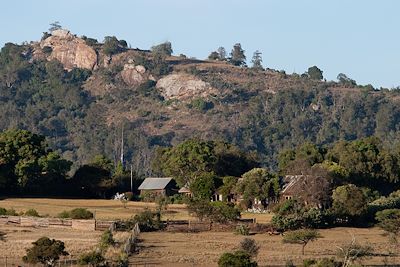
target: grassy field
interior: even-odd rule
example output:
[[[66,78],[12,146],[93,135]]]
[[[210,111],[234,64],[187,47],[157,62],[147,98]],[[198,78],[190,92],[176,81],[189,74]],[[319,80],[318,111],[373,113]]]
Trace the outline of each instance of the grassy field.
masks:
[[[0,207],[7,208],[7,209],[12,208],[19,212],[23,212],[32,208],[37,210],[41,216],[45,216],[56,217],[61,212],[65,210],[70,210],[76,208],[86,208],[95,213],[96,218],[105,220],[112,219],[127,219],[136,214],[142,211],[146,208],[155,209],[156,207],[155,203],[137,202],[129,202],[125,209],[121,202],[117,200],[81,199],[62,199],[40,198],[8,198],[6,199],[0,200]],[[165,213],[165,218],[172,219],[189,219],[190,217],[186,209],[185,205],[174,204],[168,206],[168,209]]]
[[[145,263],[149,266],[217,266],[218,257],[225,252],[235,250],[240,242],[245,237],[229,232],[176,233],[162,232],[154,232],[150,233],[141,233],[141,239],[143,239],[142,247],[140,253],[133,256],[131,261],[141,265]],[[387,254],[389,248],[387,236],[383,236],[383,232],[377,228],[368,229],[346,228],[336,228],[319,231],[324,237],[307,245],[304,257],[301,254],[301,249],[300,245],[282,244],[282,236],[271,236],[267,234],[258,234],[250,236],[256,240],[260,246],[260,250],[257,260],[260,266],[275,266],[279,265],[284,266],[287,259],[292,259],[294,263],[300,264],[304,258],[311,258],[334,257],[336,253],[337,247],[351,241],[351,235],[354,235],[359,243],[372,245],[375,249],[374,253],[380,254]],[[362,264],[383,264],[385,260],[385,256],[376,256],[363,260]],[[395,262],[400,263],[400,258],[387,257],[388,262]]]
[[[59,213],[65,210],[70,210],[74,208],[86,208],[91,211],[94,212],[97,219],[109,220],[118,219],[127,219],[136,214],[142,211],[146,208],[155,209],[156,207],[155,203],[137,202],[129,202],[125,209],[121,202],[117,200],[85,199],[62,199],[40,198],[7,198],[0,201],[0,207],[8,209],[12,208],[19,212],[23,212],[32,208],[37,210],[41,216],[57,217]],[[170,204],[165,212],[164,211],[163,219],[181,220],[196,219],[189,215],[185,205],[181,204]],[[256,221],[260,223],[266,223],[270,221],[272,217],[272,214],[263,214],[243,213],[242,218],[256,218]]]
[[[243,236],[236,235],[231,232],[174,233],[166,232],[155,232],[153,233],[142,233],[140,237],[143,241],[140,253],[133,256],[130,262],[137,264],[145,263],[149,266],[216,266],[217,261],[222,253],[236,249]],[[146,208],[155,209],[155,203],[129,202],[126,209],[121,202],[114,200],[51,199],[39,198],[7,198],[0,201],[0,207],[13,208],[18,212],[22,212],[32,208],[36,209],[41,215],[55,216],[64,210],[68,210],[79,207],[86,208],[95,213],[97,219],[126,219],[142,211]],[[25,254],[25,249],[41,236],[46,236],[64,241],[68,251],[74,257],[94,247],[98,241],[101,232],[90,232],[66,229],[47,228],[43,229],[27,228],[1,225],[0,231],[6,233],[6,242],[0,241],[0,265],[3,256],[18,258]],[[306,258],[334,257],[338,246],[350,241],[352,234],[361,244],[371,244],[375,249],[375,254],[382,254],[367,259],[362,263],[371,264],[382,264],[386,260],[393,263],[393,257],[385,257],[389,250],[388,238],[377,228],[368,229],[346,228],[336,228],[320,231],[324,237],[306,246]],[[256,234],[249,237],[256,239],[261,247],[257,260],[261,266],[271,266],[279,264],[284,264],[286,260],[290,259],[299,264],[302,260],[300,245],[282,244],[282,236],[270,236],[266,234]],[[188,214],[185,205],[169,205],[163,219],[195,219]],[[262,223],[270,222],[272,214],[263,214],[243,213],[242,218],[256,218],[257,222]],[[117,233],[123,239],[122,233]],[[119,253],[112,251],[108,253]],[[397,258],[399,264],[400,258]]]
[[[100,236],[103,232],[95,231],[84,231],[65,228],[61,229],[55,228],[38,228],[22,227],[8,226],[0,225],[0,231],[6,234],[5,237],[5,241],[0,241],[0,258],[8,257],[10,259],[19,259],[26,254],[26,249],[32,246],[32,243],[41,237],[45,236],[52,238],[61,240],[65,243],[66,249],[74,259],[77,257],[83,252],[93,249],[99,241]]]

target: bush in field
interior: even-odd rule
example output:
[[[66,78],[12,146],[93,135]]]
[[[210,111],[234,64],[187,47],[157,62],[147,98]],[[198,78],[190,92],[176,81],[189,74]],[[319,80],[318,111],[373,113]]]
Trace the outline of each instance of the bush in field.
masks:
[[[91,219],[94,217],[93,213],[84,208],[76,208],[70,211],[65,211],[61,212],[58,216],[59,218],[63,218],[80,219]]]
[[[64,256],[69,255],[65,250],[64,242],[60,241],[61,240],[50,239],[47,237],[43,237],[32,243],[33,247],[26,250],[27,251],[27,255],[23,257],[23,261],[27,263],[31,263],[35,264],[37,263],[41,263],[45,266],[54,266],[55,262],[59,259],[60,256]]]
[[[322,237],[316,230],[310,229],[300,229],[302,230],[297,230],[288,232],[284,235],[283,240],[284,243],[297,244],[303,245],[302,246],[302,255],[304,255],[305,251],[305,246],[310,242]]]
[[[59,218],[70,218],[70,212],[68,211],[63,211],[56,216]]]
[[[250,228],[246,225],[242,224],[238,224],[240,225],[237,225],[235,229],[235,233],[242,235],[248,236],[249,234],[250,236]]]
[[[211,202],[210,204],[212,208],[211,219],[216,222],[225,223],[229,221],[234,221],[240,218],[240,211],[232,204],[234,203],[228,203],[217,201],[215,202]]]
[[[218,266],[221,267],[255,267],[259,265],[255,262],[251,260],[251,256],[247,253],[243,251],[238,251],[231,253],[229,252],[225,253],[219,258],[218,262]]]
[[[102,255],[101,252],[96,251],[92,251],[92,252],[85,253],[81,255],[78,261],[79,264],[82,265],[97,266],[106,266],[105,263],[105,259]]]
[[[104,249],[115,244],[115,241],[112,232],[109,230],[105,230],[100,239],[100,248]]]
[[[399,243],[400,225],[400,209],[385,209],[387,210],[380,211],[376,213],[376,220],[379,222],[378,225],[380,227],[388,233],[389,238],[389,242],[393,244],[397,247]]]
[[[27,210],[24,214],[25,216],[40,217],[39,213],[34,209],[31,209]]]
[[[250,255],[250,256],[255,257],[257,256],[259,251],[260,247],[254,239],[250,238],[244,238],[240,243],[239,248],[240,246],[240,250],[244,251]]]
[[[372,255],[373,249],[371,246],[367,245],[362,245],[356,242],[355,238],[353,235],[352,240],[352,241],[339,247],[338,246],[337,254],[338,258],[342,260],[342,266],[352,266],[353,262],[362,258],[368,257]]]
[[[335,261],[335,259],[331,258],[324,258],[322,259],[317,259],[319,260],[313,259],[307,259],[303,260],[303,267],[338,267],[342,266],[342,263]]]
[[[140,230],[144,232],[156,231],[162,229],[162,224],[160,220],[160,214],[156,212],[153,212],[149,210],[146,210],[134,216],[132,220],[133,224],[138,223],[139,225]]]
[[[0,208],[0,216],[3,215],[13,216],[17,216],[19,215],[15,210],[11,208],[11,209]]]
[[[205,200],[191,200],[188,204],[188,209],[190,213],[194,213],[200,220],[207,219],[211,220],[211,221],[223,223],[231,221],[235,221],[236,219],[240,218],[240,211],[232,204],[218,201],[214,202],[210,202]]]
[[[283,230],[293,230],[301,228],[324,228],[329,226],[333,224],[332,220],[332,216],[329,210],[323,210],[316,208],[311,208],[307,209],[304,205],[299,202],[295,200],[288,200],[277,206],[275,210],[275,214],[272,219],[272,224],[277,228]]]

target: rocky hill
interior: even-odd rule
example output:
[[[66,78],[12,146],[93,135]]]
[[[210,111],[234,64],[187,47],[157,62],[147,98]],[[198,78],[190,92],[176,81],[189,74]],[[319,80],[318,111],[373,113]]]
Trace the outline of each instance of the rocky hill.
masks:
[[[189,138],[216,139],[234,143],[245,150],[257,152],[263,164],[275,169],[278,152],[284,149],[293,147],[307,141],[328,145],[339,139],[353,139],[374,135],[383,139],[388,146],[399,142],[400,121],[399,90],[375,90],[369,86],[315,80],[305,75],[287,74],[283,71],[263,70],[234,66],[225,61],[188,59],[184,56],[167,56],[146,50],[127,48],[123,41],[111,38],[104,44],[88,37],[78,37],[65,30],[57,30],[43,36],[41,41],[21,45],[7,44],[2,48],[0,56],[0,129],[23,128],[46,135],[52,146],[67,158],[79,164],[89,161],[97,154],[104,154],[115,160],[119,158],[122,127],[124,131],[125,157],[127,164],[133,164],[136,172],[142,175],[149,174],[152,155],[157,146],[167,146]]]

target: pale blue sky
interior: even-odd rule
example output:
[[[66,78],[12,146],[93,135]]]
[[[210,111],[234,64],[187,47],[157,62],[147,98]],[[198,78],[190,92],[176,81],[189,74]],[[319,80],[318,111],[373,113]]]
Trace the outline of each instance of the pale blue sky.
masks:
[[[223,45],[229,52],[235,43],[240,42],[249,61],[255,49],[263,52],[264,66],[280,70],[284,69],[288,73],[303,73],[309,66],[316,65],[324,71],[324,76],[329,80],[335,79],[338,73],[343,72],[361,84],[372,84],[377,87],[392,87],[400,85],[400,23],[399,19],[400,1],[394,0],[222,0],[116,0],[112,1],[94,0],[9,0],[2,2],[0,21],[0,46],[9,41],[17,43],[40,39],[42,32],[47,31],[51,22],[60,21],[62,26],[69,29],[77,35],[84,35],[102,40],[104,36],[113,35],[120,39],[125,39],[131,46],[146,49],[155,44],[168,40],[172,42],[174,54],[184,54],[202,59],[206,58],[211,51]]]

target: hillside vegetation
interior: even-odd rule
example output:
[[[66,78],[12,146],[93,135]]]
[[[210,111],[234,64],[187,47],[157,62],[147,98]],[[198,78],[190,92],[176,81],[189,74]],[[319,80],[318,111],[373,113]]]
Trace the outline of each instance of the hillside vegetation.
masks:
[[[350,140],[376,135],[387,148],[398,144],[400,137],[400,90],[375,89],[370,86],[359,86],[352,80],[342,75],[339,82],[327,82],[309,75],[287,74],[283,71],[235,66],[224,60],[204,60],[190,59],[185,56],[171,56],[172,48],[169,42],[148,50],[129,49],[125,41],[112,37],[106,37],[103,44],[86,37],[78,37],[67,32],[56,31],[50,34],[45,33],[41,41],[20,45],[8,43],[0,50],[0,130],[13,129],[26,129],[45,136],[52,149],[77,166],[90,162],[95,155],[103,154],[117,162],[120,156],[122,129],[124,142],[125,164],[132,164],[135,172],[140,176],[151,174],[151,162],[157,146],[169,146],[193,137],[212,140],[223,140],[236,145],[243,150],[256,152],[262,164],[276,170],[278,152],[284,149],[292,149],[307,141],[320,145],[329,146],[339,139]]]

